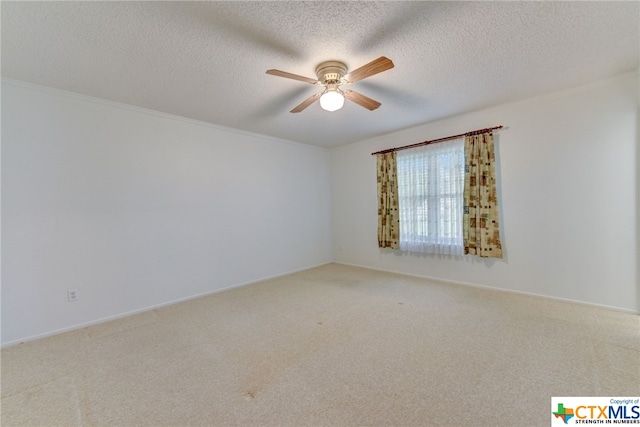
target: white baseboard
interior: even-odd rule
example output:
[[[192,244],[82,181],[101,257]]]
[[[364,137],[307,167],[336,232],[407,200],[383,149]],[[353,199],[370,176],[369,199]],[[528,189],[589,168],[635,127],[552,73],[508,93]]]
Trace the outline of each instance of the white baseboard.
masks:
[[[434,281],[456,285],[472,287],[495,291],[517,294],[558,301],[605,309],[633,314],[640,315],[640,311],[631,310],[619,307],[593,303],[583,301],[551,296],[547,295],[502,288],[468,282],[457,281],[430,276],[411,273],[395,270],[385,269],[350,263],[334,261],[333,263],[343,265],[367,269],[377,271],[402,275],[411,277],[415,277]]]
[[[102,323],[123,318],[129,316],[138,314],[203,297],[219,293],[233,289],[269,280],[299,272],[308,270],[333,263],[329,261],[323,263],[262,278],[232,285],[222,288],[158,304],[149,306],[134,310],[74,325],[27,337],[21,339],[4,342],[0,345],[0,349],[23,343],[81,329]]]

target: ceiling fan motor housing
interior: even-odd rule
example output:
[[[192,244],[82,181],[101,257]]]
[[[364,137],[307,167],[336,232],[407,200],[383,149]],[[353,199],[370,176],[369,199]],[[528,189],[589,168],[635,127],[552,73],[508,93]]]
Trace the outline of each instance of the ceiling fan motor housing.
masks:
[[[347,74],[347,68],[345,64],[341,62],[337,61],[327,61],[320,64],[316,67],[316,74],[320,83],[324,85],[333,84],[339,84],[343,83],[342,78]]]

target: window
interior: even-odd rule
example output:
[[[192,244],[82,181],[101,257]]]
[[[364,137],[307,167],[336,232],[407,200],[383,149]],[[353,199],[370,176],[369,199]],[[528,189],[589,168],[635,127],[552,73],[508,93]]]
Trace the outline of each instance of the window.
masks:
[[[409,252],[461,255],[463,251],[463,202],[464,180],[464,139],[449,141],[397,152],[397,165],[400,223],[400,249]]]

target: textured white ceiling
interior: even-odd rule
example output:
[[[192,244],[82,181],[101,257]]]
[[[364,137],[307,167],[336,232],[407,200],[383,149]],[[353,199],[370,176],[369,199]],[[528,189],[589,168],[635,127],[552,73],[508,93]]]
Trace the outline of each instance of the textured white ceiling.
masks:
[[[461,113],[577,85],[638,68],[640,36],[640,2],[394,2],[329,1],[307,2],[16,2],[2,1],[2,76],[240,129],[326,147],[336,146]],[[382,102],[381,108],[371,112],[349,101],[341,111],[330,113],[321,110],[317,103],[297,115],[288,112],[320,87],[265,74],[266,69],[274,68],[314,78],[315,65],[326,60],[341,60],[352,70],[382,55],[394,60],[395,68],[357,83],[349,88]]]

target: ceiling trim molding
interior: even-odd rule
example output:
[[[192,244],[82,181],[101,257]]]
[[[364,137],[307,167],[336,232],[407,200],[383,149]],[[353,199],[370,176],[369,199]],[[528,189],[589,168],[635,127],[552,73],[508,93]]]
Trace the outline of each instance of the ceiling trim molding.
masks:
[[[182,122],[221,131],[224,131],[240,135],[269,140],[274,142],[297,146],[325,152],[329,152],[330,148],[285,139],[263,134],[247,131],[239,129],[175,115],[133,105],[121,103],[79,93],[36,84],[5,77],[1,77],[2,85],[6,84],[61,96],[130,111]]]

